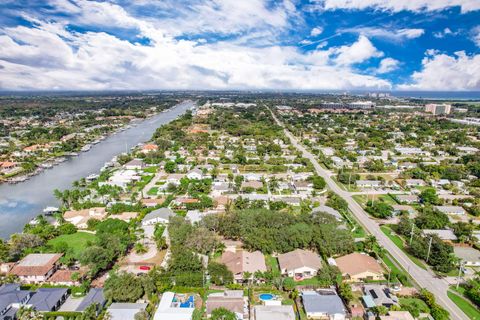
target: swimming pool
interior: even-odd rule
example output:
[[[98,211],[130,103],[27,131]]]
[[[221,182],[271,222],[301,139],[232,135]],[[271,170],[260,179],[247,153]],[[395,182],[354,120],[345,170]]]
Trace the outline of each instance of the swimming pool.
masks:
[[[268,293],[264,293],[259,295],[260,300],[265,301],[272,300],[275,296],[272,294]]]

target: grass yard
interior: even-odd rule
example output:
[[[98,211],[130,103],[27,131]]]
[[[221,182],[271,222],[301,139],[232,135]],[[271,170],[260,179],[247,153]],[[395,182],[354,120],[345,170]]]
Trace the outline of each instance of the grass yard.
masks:
[[[147,194],[150,195],[152,195],[153,196],[158,194],[158,187],[153,187],[149,190],[148,190]]]
[[[382,259],[386,266],[390,269],[392,273],[401,274],[407,275],[406,276],[407,278],[406,283],[402,283],[403,285],[408,286],[412,286],[412,285],[409,278],[408,277],[407,273],[399,268],[394,262],[393,257],[391,259],[388,255],[384,255],[384,256]]]
[[[96,239],[96,235],[86,232],[82,232],[80,231],[73,234],[59,236],[48,241],[48,245],[54,246],[59,243],[63,242],[67,243],[69,247],[73,250],[74,257],[79,257],[83,252],[87,246],[88,242],[92,242]]]
[[[480,320],[480,313],[478,309],[476,308],[464,298],[463,298],[451,291],[447,292],[449,298],[471,319],[478,320]]]
[[[280,270],[277,258],[270,255],[266,255],[265,260],[267,268],[272,271],[272,273],[280,275]]]
[[[426,267],[424,263],[419,259],[413,256],[407,252],[405,248],[403,239],[399,236],[395,234],[391,233],[393,232],[390,228],[385,226],[381,226],[381,229],[384,234],[388,237],[389,237],[391,241],[405,253],[415,264],[425,270],[426,270]]]

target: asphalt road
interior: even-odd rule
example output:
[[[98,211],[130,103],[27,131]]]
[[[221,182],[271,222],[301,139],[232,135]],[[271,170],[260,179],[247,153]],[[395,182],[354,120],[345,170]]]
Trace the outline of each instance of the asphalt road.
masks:
[[[376,222],[372,220],[359,204],[354,200],[349,192],[341,189],[330,177],[327,170],[321,167],[315,156],[303,147],[298,141],[284,126],[274,115],[275,122],[284,127],[285,134],[290,139],[293,146],[302,153],[304,157],[309,159],[313,165],[318,175],[324,178],[329,188],[347,201],[350,210],[365,229],[368,232],[376,237],[379,244],[383,246],[403,267],[422,288],[425,288],[434,294],[438,303],[442,306],[449,312],[452,319],[458,320],[469,319],[447,296],[448,284],[445,280],[437,278],[432,272],[422,269],[412,262],[406,254],[402,251],[381,231],[380,227]]]

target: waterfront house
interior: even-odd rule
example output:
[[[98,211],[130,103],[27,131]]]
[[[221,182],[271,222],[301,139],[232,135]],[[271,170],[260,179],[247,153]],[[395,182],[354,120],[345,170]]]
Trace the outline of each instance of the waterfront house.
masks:
[[[133,159],[125,164],[124,167],[125,168],[128,170],[140,170],[145,167],[143,160],[139,159]]]
[[[21,260],[13,267],[9,273],[10,274],[18,276],[20,281],[26,283],[42,283],[48,280],[56,270],[59,264],[59,260],[63,254],[29,254]]]
[[[278,259],[279,265],[282,275],[292,277],[296,280],[300,280],[314,277],[322,266],[321,258],[317,253],[308,250],[296,249],[296,250],[286,253],[278,255]]]
[[[63,216],[66,221],[74,225],[80,229],[88,229],[88,221],[91,219],[102,220],[107,217],[107,213],[105,207],[94,207],[88,209],[78,210],[74,210],[66,211]]]

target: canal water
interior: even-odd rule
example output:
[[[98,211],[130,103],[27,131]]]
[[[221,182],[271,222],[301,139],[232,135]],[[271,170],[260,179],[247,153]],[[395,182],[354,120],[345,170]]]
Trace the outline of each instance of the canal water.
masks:
[[[114,134],[92,147],[88,152],[84,152],[52,168],[48,169],[24,182],[16,184],[0,184],[0,238],[7,238],[13,233],[21,231],[24,225],[37,215],[41,214],[44,208],[48,206],[58,206],[60,202],[52,195],[55,189],[63,190],[71,187],[73,182],[94,173],[98,173],[101,167],[115,156],[134,146],[139,143],[148,141],[157,128],[173,120],[195,106],[193,101],[185,101],[162,113],[138,123],[132,127]]]

